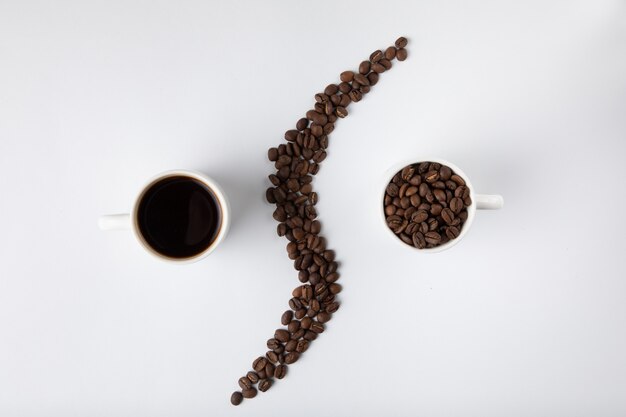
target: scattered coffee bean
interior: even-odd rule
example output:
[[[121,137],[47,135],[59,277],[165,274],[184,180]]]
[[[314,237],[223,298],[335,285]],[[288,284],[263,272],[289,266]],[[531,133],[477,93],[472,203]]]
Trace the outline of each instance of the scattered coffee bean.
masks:
[[[326,240],[320,235],[321,225],[317,218],[316,205],[319,199],[311,184],[312,176],[317,174],[327,155],[328,137],[334,129],[336,121],[349,115],[347,108],[351,103],[360,101],[379,80],[380,75],[392,68],[392,59],[400,59],[407,42],[405,38],[399,38],[394,46],[375,51],[358,66],[358,71],[347,70],[340,74],[340,82],[327,85],[322,92],[315,95],[315,104],[305,115],[296,122],[295,129],[286,130],[283,138],[288,142],[269,149],[267,156],[276,168],[276,172],[268,177],[273,186],[266,190],[266,200],[276,206],[272,216],[278,221],[277,234],[288,239],[287,253],[298,273],[298,280],[303,284],[295,289],[289,302],[290,309],[281,314],[281,324],[288,329],[277,329],[273,337],[267,341],[268,352],[254,361],[252,366],[254,370],[239,380],[242,391],[231,394],[231,403],[238,406],[244,398],[253,398],[258,392],[251,384],[259,383],[259,391],[264,392],[272,386],[272,378],[283,379],[287,372],[287,365],[296,362],[309,346],[310,342],[316,339],[339,306],[335,298],[342,288],[336,282],[339,277],[334,252],[326,248]],[[389,202],[385,203],[387,216],[398,215],[399,222],[396,226],[398,233],[410,242],[412,238],[403,232],[413,213],[408,211],[411,206],[414,212],[421,202],[418,187],[422,179],[419,175],[415,181],[412,168],[405,173],[413,188],[405,187],[401,196],[395,201],[400,189],[395,183],[388,188]],[[462,194],[458,196],[462,203],[466,197]],[[451,183],[457,184],[451,176]],[[456,218],[461,218],[462,211]]]
[[[274,377],[278,379],[283,379],[287,372],[287,366],[283,364],[280,364],[275,368]]]
[[[259,391],[264,392],[265,392],[270,388],[272,384],[272,380],[268,379],[264,379],[259,382]]]
[[[406,166],[395,175],[387,186],[383,204],[384,211],[388,227],[405,243],[421,249],[436,247],[458,237],[467,218],[467,209],[472,203],[469,189],[464,180],[449,167],[438,163],[425,161]],[[397,59],[402,48],[398,45]]]
[[[243,400],[243,396],[241,392],[237,391],[236,391],[231,394],[231,404],[236,406],[241,404]]]
[[[256,396],[257,392],[256,388],[252,387],[247,389],[242,390],[242,397],[248,399],[253,398]]]

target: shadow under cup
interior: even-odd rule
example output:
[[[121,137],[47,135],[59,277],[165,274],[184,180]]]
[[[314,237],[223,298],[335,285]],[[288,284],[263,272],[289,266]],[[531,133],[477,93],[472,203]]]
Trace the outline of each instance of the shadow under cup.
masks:
[[[177,260],[182,260],[196,257],[202,254],[212,246],[220,234],[224,220],[224,211],[216,194],[208,185],[196,178],[179,174],[174,174],[156,180],[146,188],[138,200],[134,217],[139,237],[145,245],[162,257]]]

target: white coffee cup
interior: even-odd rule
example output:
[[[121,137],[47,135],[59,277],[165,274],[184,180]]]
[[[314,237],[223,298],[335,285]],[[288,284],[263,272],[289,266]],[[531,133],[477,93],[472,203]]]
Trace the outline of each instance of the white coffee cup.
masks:
[[[206,175],[200,172],[189,170],[172,170],[158,174],[146,182],[134,200],[130,213],[106,215],[100,217],[98,221],[99,228],[102,230],[126,230],[130,229],[139,243],[148,253],[161,260],[178,264],[185,264],[195,262],[209,255],[224,239],[228,231],[230,223],[230,211],[228,201],[225,194],[217,182]],[[144,195],[153,186],[161,181],[170,177],[182,177],[190,178],[204,185],[213,195],[217,201],[218,209],[220,212],[220,222],[218,231],[208,247],[200,252],[189,257],[180,258],[167,256],[159,252],[152,247],[144,237],[140,229],[138,218],[138,213],[139,205]]]
[[[384,184],[382,188],[382,196],[379,202],[379,211],[385,229],[392,235],[394,240],[398,242],[403,246],[408,248],[412,248],[422,253],[436,253],[446,250],[459,243],[469,230],[473,222],[477,208],[490,210],[502,208],[504,203],[502,195],[495,195],[475,194],[474,188],[466,174],[457,166],[449,161],[438,158],[420,158],[396,164],[387,171],[384,176]],[[431,248],[418,249],[417,247],[404,243],[387,225],[384,209],[384,199],[387,186],[393,177],[401,170],[408,165],[418,163],[424,161],[435,162],[448,167],[464,180],[470,192],[470,197],[473,203],[467,209],[468,216],[462,227],[458,236],[444,244]]]

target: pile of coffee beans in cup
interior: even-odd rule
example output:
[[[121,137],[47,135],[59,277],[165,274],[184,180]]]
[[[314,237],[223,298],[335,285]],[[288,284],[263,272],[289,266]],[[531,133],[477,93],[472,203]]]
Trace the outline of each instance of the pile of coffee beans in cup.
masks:
[[[467,209],[472,203],[470,191],[462,177],[458,175],[449,167],[435,162],[425,161],[406,166],[395,174],[387,186],[385,192],[383,205],[387,226],[403,242],[419,249],[432,248],[442,245],[458,237],[468,214]]]
[[[337,282],[339,275],[334,251],[327,248],[326,240],[321,234],[321,226],[315,206],[318,201],[318,194],[313,190],[312,181],[326,157],[329,139],[338,119],[347,117],[350,104],[360,101],[378,83],[380,75],[391,69],[393,60],[404,61],[407,57],[407,39],[401,36],[393,46],[373,52],[367,60],[362,61],[356,71],[348,70],[341,73],[339,82],[330,84],[321,92],[315,95],[315,106],[296,122],[295,128],[286,131],[284,137],[286,142],[268,150],[268,158],[274,165],[276,172],[268,176],[272,186],[266,190],[266,200],[275,206],[273,217],[278,222],[277,235],[288,239],[286,248],[289,259],[293,260],[301,284],[293,290],[288,309],[281,316],[282,327],[276,329],[273,336],[266,341],[268,352],[252,361],[252,369],[240,378],[238,383],[241,390],[231,393],[231,403],[238,406],[243,400],[255,397],[258,391],[264,392],[271,388],[275,380],[285,378],[290,365],[296,362],[323,331],[340,305],[335,296],[343,289]]]

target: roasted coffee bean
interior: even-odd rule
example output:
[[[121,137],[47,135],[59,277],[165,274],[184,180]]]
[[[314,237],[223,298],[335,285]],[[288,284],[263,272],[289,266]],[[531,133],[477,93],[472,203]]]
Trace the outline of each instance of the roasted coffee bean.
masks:
[[[359,84],[363,86],[367,86],[369,85],[369,81],[365,75],[358,73],[360,74],[356,74],[354,78]]]
[[[465,186],[466,184],[462,177],[461,177],[458,175],[455,174],[451,176],[450,179],[459,186]]]
[[[380,78],[378,73],[377,72],[373,72],[369,74],[368,74],[367,78],[370,84],[370,86],[373,86],[377,84]]]
[[[340,74],[340,78],[342,82],[350,82],[352,81],[354,76],[354,72],[352,71],[345,71]]]
[[[348,112],[346,108],[339,106],[341,107],[337,107],[335,110],[336,115],[341,118],[345,118],[348,114]]]
[[[440,233],[434,232],[428,232],[424,234],[424,237],[427,243],[434,244],[434,245],[440,243],[441,239],[441,235],[438,234]]]
[[[327,312],[322,312],[317,315],[317,319],[320,323],[324,323],[328,322],[331,318],[331,315]]]
[[[451,240],[456,238],[459,236],[460,232],[459,228],[454,226],[450,226],[446,228],[445,232],[447,237]]]
[[[406,38],[404,37],[399,37],[395,42],[395,47],[398,48],[405,48],[408,42]]]
[[[254,371],[258,372],[264,369],[266,364],[268,363],[266,358],[264,357],[258,357],[253,363],[252,368],[253,366]]]
[[[315,321],[311,324],[310,329],[310,330],[314,332],[315,333],[322,333],[324,330],[324,326],[322,323]]]
[[[383,55],[382,51],[378,50],[375,50],[370,56],[370,61],[373,63],[380,61],[383,57]]]
[[[243,398],[247,398],[248,399],[253,398],[256,396],[257,392],[256,388],[252,387],[247,389],[242,390],[242,394]]]
[[[450,224],[454,221],[455,217],[454,213],[453,212],[450,208],[444,208],[441,212],[441,217],[446,224]]]
[[[335,312],[339,309],[339,303],[335,302],[332,302],[326,306],[326,311],[331,314]]]
[[[291,321],[293,318],[293,311],[289,310],[288,310],[284,312],[280,319],[281,324],[284,326],[288,325]],[[301,271],[302,274],[309,274],[305,271]]]
[[[435,197],[437,201],[442,202],[446,202],[447,198],[445,191],[444,191],[440,189],[436,189],[432,192]]]
[[[407,50],[403,48],[397,50],[396,57],[398,61],[405,61],[408,55]]]
[[[304,336],[303,337],[304,339],[308,341],[312,341],[316,339],[318,334],[309,330],[307,331],[306,331]]]
[[[307,309],[302,308],[295,311],[294,315],[296,319],[301,319],[305,317]]]
[[[273,349],[271,350],[278,348],[281,344],[282,343],[275,338],[269,338],[266,344],[268,348],[269,349]]]
[[[426,243],[424,235],[420,232],[415,232],[412,237],[414,246],[420,249],[422,249],[426,247]]]
[[[307,118],[300,118],[296,124],[296,130],[301,131],[302,131],[307,128],[309,122]]]
[[[360,65],[359,66],[359,74],[363,74],[362,75],[366,74],[370,71],[371,63],[368,61],[362,61]]]
[[[283,329],[277,329],[275,332],[274,338],[280,342],[284,343],[288,341],[289,339],[289,333],[287,330]]]
[[[285,350],[286,352],[290,352],[295,351],[297,344],[297,339],[292,339],[285,344]],[[302,330],[302,335],[304,335],[305,330]]]
[[[390,60],[394,59],[396,56],[397,49],[395,47],[391,46],[387,48],[384,53],[384,58]]]
[[[236,391],[231,394],[231,404],[236,406],[241,404],[243,400],[243,396],[241,392],[237,391]]]
[[[273,382],[269,379],[264,379],[259,382],[259,391],[264,392],[265,392],[271,387],[272,383]]]
[[[269,361],[273,363],[277,363],[279,359],[279,357],[277,353],[273,351],[269,351],[267,352],[266,353],[266,357],[268,360]]]
[[[392,64],[391,61],[383,58],[377,63],[381,65],[382,65],[383,68],[385,68],[385,70],[388,70],[392,68]]]
[[[312,319],[309,317],[304,317],[302,320],[301,324],[301,328],[307,330],[305,329],[309,329],[312,322]]]
[[[241,377],[238,382],[239,385],[242,389],[243,390],[251,388],[253,385],[253,383],[246,377],[248,376],[243,376],[245,377]]]
[[[296,352],[301,353],[305,352],[308,349],[309,345],[309,341],[305,340],[307,339],[303,339],[298,341],[295,350]]]
[[[463,210],[464,206],[463,200],[461,198],[455,197],[450,202],[450,209],[456,214],[458,214]]]
[[[348,94],[352,102],[359,102],[362,98],[362,93],[358,90],[354,90],[354,89]]]
[[[268,360],[268,362],[264,369],[266,375],[269,376],[273,375],[275,370],[275,366],[271,363]]]
[[[293,332],[290,336],[290,341],[293,340],[297,340],[303,336],[306,330],[305,330],[301,328],[302,329],[300,329],[294,333]],[[285,346],[285,350],[287,350],[286,348],[286,344]],[[287,343],[289,343],[288,341]]]
[[[284,378],[287,372],[287,366],[283,364],[281,364],[275,367],[274,376],[276,379],[280,379]]]
[[[259,377],[259,379],[263,379],[267,377],[267,376],[264,369],[257,372],[257,373]]]
[[[256,384],[258,381],[259,380],[257,372],[249,371],[246,376],[252,384]],[[273,353],[272,351],[271,353]]]
[[[294,351],[295,352],[290,352],[286,355],[285,356],[285,364],[287,364],[287,365],[295,363],[299,358],[299,353]]]

